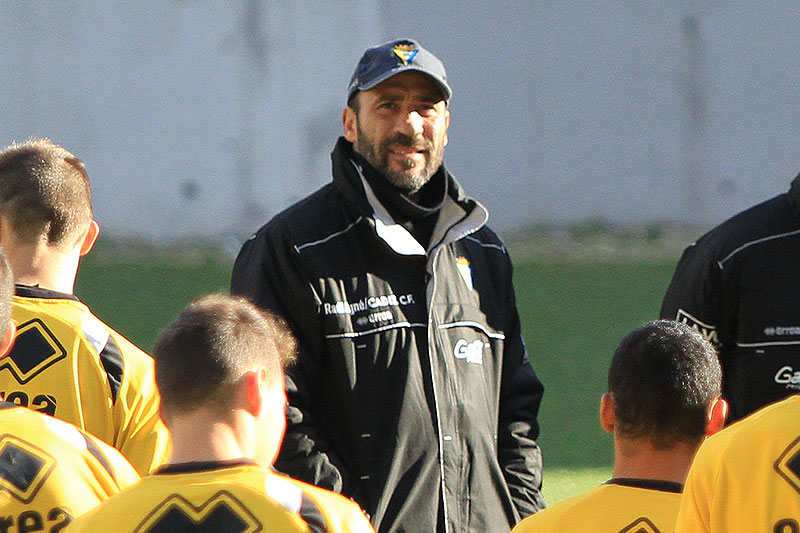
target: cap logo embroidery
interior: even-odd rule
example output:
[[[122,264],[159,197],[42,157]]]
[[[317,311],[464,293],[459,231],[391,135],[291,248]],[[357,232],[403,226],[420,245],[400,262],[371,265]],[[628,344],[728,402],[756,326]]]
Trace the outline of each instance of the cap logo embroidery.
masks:
[[[398,44],[393,48],[393,52],[406,66],[413,61],[419,50],[413,45],[409,44]]]

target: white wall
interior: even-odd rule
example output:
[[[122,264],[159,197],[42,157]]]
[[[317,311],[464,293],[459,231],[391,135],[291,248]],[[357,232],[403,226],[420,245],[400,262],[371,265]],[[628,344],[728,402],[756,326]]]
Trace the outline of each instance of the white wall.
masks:
[[[327,181],[329,154],[338,132],[349,77],[360,52],[383,36],[377,6],[368,0],[317,3],[285,2],[144,1],[140,2],[32,2],[21,0],[0,4],[0,124],[0,144],[5,145],[34,136],[48,136],[85,160],[93,184],[96,216],[105,231],[156,237],[196,234],[212,235],[253,232],[269,215]]]
[[[621,222],[692,219],[712,223],[785,189],[800,166],[800,58],[795,40],[799,9],[794,2],[733,0],[725,3],[606,0],[598,2],[531,2],[342,0],[329,2],[243,0],[235,3],[206,0],[72,2],[13,0],[0,4],[0,145],[34,135],[51,137],[84,158],[93,181],[97,218],[107,232],[157,236],[247,234],[283,207],[329,181],[329,153],[341,128],[340,115],[348,80],[363,48],[395,37],[414,36],[445,61],[454,91],[450,143],[444,160],[469,191],[489,206],[495,227],[506,228],[537,220],[565,221],[595,216]],[[704,48],[705,127],[699,148],[702,176],[700,207],[689,212],[686,186],[687,142],[685,91],[687,52],[680,21],[690,12],[697,17]]]
[[[622,222],[691,219],[712,224],[760,200],[785,191],[800,168],[800,58],[797,42],[798,2],[733,0],[727,2],[611,0],[592,2],[486,2],[479,0],[431,2],[411,0],[402,4],[385,2],[386,25],[394,35],[413,34],[445,60],[453,88],[451,136],[446,161],[469,190],[487,203],[497,226],[515,225],[521,220],[567,220],[592,216]],[[706,129],[699,150],[702,174],[701,207],[688,214],[685,82],[688,55],[680,21],[690,13],[696,17],[705,52]],[[426,16],[408,16],[425,11]]]

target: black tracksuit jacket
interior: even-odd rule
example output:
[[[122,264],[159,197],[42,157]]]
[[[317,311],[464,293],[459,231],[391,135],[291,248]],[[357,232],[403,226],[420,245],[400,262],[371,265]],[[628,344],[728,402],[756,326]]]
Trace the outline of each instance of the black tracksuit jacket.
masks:
[[[277,467],[292,476],[343,492],[364,507],[379,531],[439,532],[444,531],[507,532],[519,519],[543,507],[537,414],[544,389],[529,363],[521,335],[509,257],[499,238],[486,226],[487,211],[465,195],[449,173],[449,195],[441,209],[427,253],[405,229],[394,223],[352,161],[352,145],[341,138],[333,153],[333,182],[273,218],[244,244],[233,269],[232,290],[287,318],[299,338],[300,350],[297,365],[288,371],[289,425]]]
[[[661,317],[679,320],[695,327],[718,347],[723,370],[724,395],[731,404],[730,422],[740,418],[764,405],[800,390],[800,175],[793,181],[789,191],[738,214],[707,233],[684,250],[662,304]]]

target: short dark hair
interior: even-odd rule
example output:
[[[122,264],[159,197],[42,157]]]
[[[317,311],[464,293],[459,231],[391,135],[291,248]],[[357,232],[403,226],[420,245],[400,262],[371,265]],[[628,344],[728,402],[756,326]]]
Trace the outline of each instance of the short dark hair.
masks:
[[[183,309],[174,321],[163,330],[157,340],[153,354],[156,364],[156,381],[161,397],[162,410],[169,414],[186,412],[203,405],[216,405],[223,409],[227,406],[231,388],[245,373],[259,366],[265,367],[274,384],[282,386],[283,370],[294,359],[296,352],[296,340],[282,321],[274,315],[258,308],[243,297],[212,294],[198,298]]]
[[[12,311],[12,297],[14,293],[14,279],[12,270],[8,261],[4,253],[0,249],[0,342],[5,341],[6,326],[11,319]]]
[[[615,405],[616,429],[622,435],[630,438],[649,437],[658,448],[670,448],[679,442],[698,443],[706,433],[708,410],[713,400],[721,395],[721,369],[716,350],[702,335],[684,324],[669,320],[651,321],[636,329],[623,339],[613,355],[608,376],[608,390],[613,396]]]
[[[360,91],[355,91],[350,97],[347,102],[347,106],[354,110],[357,116],[359,113],[361,108],[360,103],[358,96],[360,93]]]
[[[0,151],[0,210],[8,219],[15,234],[26,243],[44,239],[49,245],[73,244],[80,239],[93,217],[89,179],[83,162],[67,150],[47,139],[34,138],[24,143],[12,145]]]

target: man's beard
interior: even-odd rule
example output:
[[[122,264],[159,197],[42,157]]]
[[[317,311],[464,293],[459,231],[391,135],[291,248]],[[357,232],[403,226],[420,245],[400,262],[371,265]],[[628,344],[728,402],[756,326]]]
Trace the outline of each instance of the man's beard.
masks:
[[[379,147],[361,130],[358,124],[358,150],[365,159],[394,186],[409,194],[413,194],[423,187],[438,170],[442,162],[444,145],[434,146],[434,142],[427,140],[421,133],[414,136],[398,133],[382,142]],[[389,157],[390,147],[403,147],[426,152],[427,156],[424,167],[419,168],[414,160],[406,160],[407,169],[395,170],[390,167]]]

